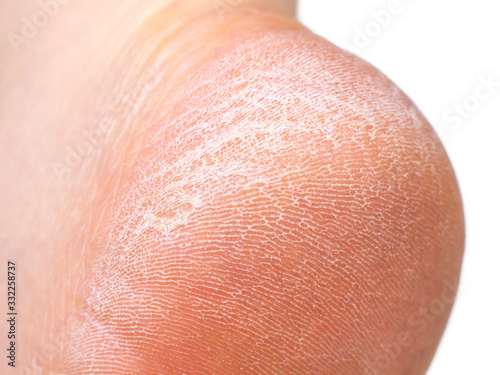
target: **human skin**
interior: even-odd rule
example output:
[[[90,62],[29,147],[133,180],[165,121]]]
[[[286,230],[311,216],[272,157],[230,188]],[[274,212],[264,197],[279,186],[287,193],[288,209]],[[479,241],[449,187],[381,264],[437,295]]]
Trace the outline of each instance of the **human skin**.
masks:
[[[437,348],[453,304],[463,254],[464,226],[460,194],[450,162],[430,125],[410,100],[378,70],[308,31],[293,18],[293,2],[241,1],[218,8],[213,1],[75,2],[66,3],[36,36],[15,48],[5,37],[2,41],[0,136],[2,265],[11,259],[18,265],[18,370],[27,374],[378,374],[424,375]],[[0,13],[12,15],[3,23],[2,35],[20,32],[23,17],[38,11],[38,2],[4,2]],[[2,266],[0,277],[6,278],[6,267]]]

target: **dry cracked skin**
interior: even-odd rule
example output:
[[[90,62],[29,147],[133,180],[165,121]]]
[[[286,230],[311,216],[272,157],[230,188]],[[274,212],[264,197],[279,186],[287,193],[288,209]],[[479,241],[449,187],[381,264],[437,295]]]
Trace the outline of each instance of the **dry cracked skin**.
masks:
[[[39,11],[40,3],[5,1],[0,12],[11,15],[3,24],[1,88],[0,136],[2,264],[12,259],[18,266],[18,372],[26,374],[249,374],[418,375],[426,372],[444,330],[455,298],[464,245],[464,223],[461,199],[454,172],[441,143],[424,116],[401,90],[376,68],[310,32],[293,18],[285,1],[168,1],[50,2],[57,11],[30,39],[22,35],[23,18]]]

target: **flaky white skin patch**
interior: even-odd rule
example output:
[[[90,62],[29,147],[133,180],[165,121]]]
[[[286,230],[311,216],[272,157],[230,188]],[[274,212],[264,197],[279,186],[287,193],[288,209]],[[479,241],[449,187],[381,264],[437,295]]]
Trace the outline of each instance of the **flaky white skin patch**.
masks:
[[[109,214],[101,229],[107,234],[106,247],[98,249],[87,287],[82,314],[72,328],[65,370],[67,374],[92,373],[100,368],[114,374],[237,374],[366,374],[389,373],[434,348],[423,343],[431,331],[442,330],[450,309],[433,320],[434,326],[417,334],[410,316],[429,304],[444,279],[453,279],[459,266],[454,259],[459,251],[461,218],[449,214],[447,205],[459,206],[460,198],[444,151],[423,116],[395,85],[369,65],[305,31],[249,33],[240,38],[224,41],[207,60],[175,87],[156,87],[151,94],[159,105],[141,111],[146,158],[138,159],[134,181],[120,198],[120,208]],[[378,369],[375,358],[394,342],[399,332],[407,330],[414,336],[412,345],[403,349],[400,360]]]

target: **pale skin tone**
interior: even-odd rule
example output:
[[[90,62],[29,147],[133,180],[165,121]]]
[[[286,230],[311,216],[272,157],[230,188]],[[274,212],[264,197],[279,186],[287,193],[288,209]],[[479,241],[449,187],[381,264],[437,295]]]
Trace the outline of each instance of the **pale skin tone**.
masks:
[[[75,0],[62,5],[29,37],[23,34],[23,16],[30,21],[40,9],[38,0],[2,2],[0,94],[0,248],[0,278],[7,279],[7,260],[17,263],[17,369],[27,374],[279,374],[424,374],[437,347],[453,304],[463,251],[463,211],[454,175],[443,149],[425,119],[403,94],[375,69],[313,35],[294,18],[297,2],[288,0],[86,1]],[[7,295],[7,284],[1,282],[1,296]],[[2,346],[10,345],[2,332]]]

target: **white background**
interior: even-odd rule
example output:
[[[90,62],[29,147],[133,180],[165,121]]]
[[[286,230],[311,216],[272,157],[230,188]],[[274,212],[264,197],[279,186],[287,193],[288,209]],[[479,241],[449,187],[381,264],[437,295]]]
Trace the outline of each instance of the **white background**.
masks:
[[[380,69],[401,87],[414,101],[441,135],[458,177],[466,212],[466,250],[460,287],[453,313],[438,351],[428,375],[500,375],[500,198],[500,60],[500,0],[399,0],[398,13],[377,22],[373,13],[392,9],[390,0],[302,0],[299,6],[299,19],[314,32],[362,57]],[[480,90],[481,99],[474,99],[477,87],[490,76],[498,85],[487,99],[485,89]],[[443,117],[465,102],[468,112],[451,122]],[[367,30],[371,35],[365,46],[355,39],[359,30]]]

